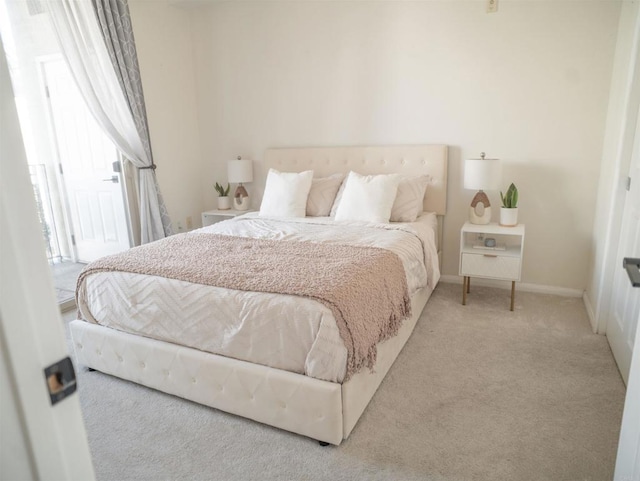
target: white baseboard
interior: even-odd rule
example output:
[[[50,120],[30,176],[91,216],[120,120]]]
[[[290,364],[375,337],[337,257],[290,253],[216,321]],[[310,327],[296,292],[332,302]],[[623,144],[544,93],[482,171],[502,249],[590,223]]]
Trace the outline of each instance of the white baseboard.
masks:
[[[599,334],[605,334],[605,332],[598,332],[598,328],[595,313],[593,309],[593,306],[589,297],[586,290],[583,295],[583,300],[585,307],[593,332]]]
[[[556,295],[566,297],[584,298],[584,290],[561,287],[517,282],[516,289],[521,291]],[[472,284],[483,286],[505,289],[511,289],[511,282],[490,279],[476,278],[472,278]],[[439,278],[441,282],[458,284],[462,284],[462,277],[455,275],[443,275]]]

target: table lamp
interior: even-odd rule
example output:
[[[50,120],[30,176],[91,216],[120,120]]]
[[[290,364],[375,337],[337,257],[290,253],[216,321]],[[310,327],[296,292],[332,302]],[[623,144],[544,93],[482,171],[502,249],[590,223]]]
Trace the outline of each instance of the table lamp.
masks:
[[[500,177],[500,163],[499,159],[486,159],[483,151],[480,159],[469,159],[465,160],[464,173],[464,188],[469,189],[478,190],[471,203],[469,210],[469,221],[474,224],[488,224],[491,220],[491,208],[489,200],[484,190],[495,190],[499,189]]]
[[[233,206],[235,210],[245,211],[249,209],[250,205],[250,199],[248,193],[243,184],[244,183],[253,182],[253,169],[251,160],[243,159],[240,156],[235,160],[228,161],[228,181],[231,183],[237,183],[238,185],[233,196]]]

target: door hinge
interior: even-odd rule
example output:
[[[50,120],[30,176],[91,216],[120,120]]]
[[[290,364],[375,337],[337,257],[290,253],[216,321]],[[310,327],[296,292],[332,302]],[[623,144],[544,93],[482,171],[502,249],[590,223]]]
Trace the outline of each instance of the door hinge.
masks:
[[[52,406],[75,392],[77,387],[75,371],[71,359],[66,356],[64,359],[48,367],[44,370],[44,374]]]
[[[631,185],[631,177],[627,177],[626,182],[626,190],[629,191],[630,191]]]
[[[76,246],[76,242],[75,235],[73,234],[71,234],[71,241],[73,246]]]
[[[59,165],[59,171],[61,175],[64,175],[63,168],[62,164],[60,162]]]

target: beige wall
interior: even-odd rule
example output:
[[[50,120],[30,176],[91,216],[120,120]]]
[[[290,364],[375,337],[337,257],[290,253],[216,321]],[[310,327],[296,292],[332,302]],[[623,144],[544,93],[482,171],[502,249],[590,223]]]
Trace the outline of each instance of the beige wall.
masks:
[[[191,216],[195,227],[199,224],[203,205],[202,178],[203,166],[197,117],[198,98],[195,90],[193,49],[189,13],[162,0],[136,0],[129,3],[144,91],[153,153],[157,168],[158,181],[176,232],[186,228],[186,218]]]
[[[134,1],[131,5],[156,156],[160,156],[158,175],[172,215],[183,215],[215,206],[214,182],[226,180],[226,161],[240,155],[259,162],[268,147],[440,143],[450,144],[449,210],[445,226],[444,274],[458,274],[458,232],[474,192],[462,190],[462,160],[483,151],[504,161],[504,188],[513,180],[520,189],[520,219],[527,227],[523,282],[581,290],[586,287],[607,104],[621,2],[527,1],[501,2],[499,13],[486,15],[481,2],[185,2],[184,9],[159,2]],[[257,208],[264,178],[260,170],[250,187]],[[186,70],[191,64],[195,70],[196,93],[183,92],[194,81]],[[200,130],[200,149],[184,142],[194,140],[196,125]],[[182,148],[192,149],[189,162],[179,160]],[[494,191],[489,197],[497,208],[500,196]],[[194,56],[188,46],[193,41]]]

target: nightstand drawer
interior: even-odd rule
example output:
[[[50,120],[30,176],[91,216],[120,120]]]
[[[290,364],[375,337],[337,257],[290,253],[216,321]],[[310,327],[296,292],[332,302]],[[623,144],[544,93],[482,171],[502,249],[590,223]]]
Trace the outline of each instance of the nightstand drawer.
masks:
[[[520,280],[520,259],[516,257],[499,256],[479,254],[462,253],[460,275],[465,276],[473,276],[509,280]]]

